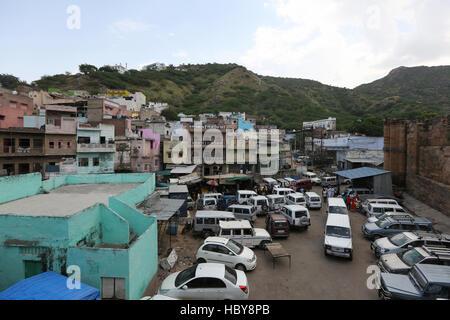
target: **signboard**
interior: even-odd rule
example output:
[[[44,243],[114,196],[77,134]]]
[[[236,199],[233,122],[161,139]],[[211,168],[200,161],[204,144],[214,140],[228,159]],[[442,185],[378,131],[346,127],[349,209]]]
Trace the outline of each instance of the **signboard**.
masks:
[[[129,91],[125,90],[107,90],[108,97],[109,96],[118,96],[127,97],[131,95],[131,93]]]

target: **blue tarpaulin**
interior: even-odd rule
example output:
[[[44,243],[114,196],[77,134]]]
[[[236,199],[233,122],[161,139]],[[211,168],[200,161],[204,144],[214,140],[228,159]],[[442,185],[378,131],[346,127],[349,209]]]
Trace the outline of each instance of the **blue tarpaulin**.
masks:
[[[0,293],[0,300],[100,300],[100,291],[97,289],[81,283],[75,282],[71,279],[51,271],[50,271],[25,279],[17,283]],[[75,284],[79,284],[80,289],[69,289],[67,285],[68,280],[75,287],[79,287]]]

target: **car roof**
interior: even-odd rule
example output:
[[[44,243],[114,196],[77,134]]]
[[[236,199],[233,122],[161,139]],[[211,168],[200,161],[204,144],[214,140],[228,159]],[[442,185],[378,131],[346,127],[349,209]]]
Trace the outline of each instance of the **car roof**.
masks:
[[[413,267],[419,270],[427,280],[429,282],[437,284],[446,285],[446,286],[450,285],[450,266],[439,265],[427,264],[418,264]]]
[[[270,217],[274,220],[280,220],[287,221],[287,218],[281,214],[270,214]]]
[[[234,204],[236,205],[231,205],[227,208],[239,208],[252,209],[253,207],[249,205],[244,205]]]
[[[284,205],[283,207],[288,209],[292,211],[308,211],[307,208],[301,205]]]
[[[237,191],[238,193],[243,194],[256,194],[256,193],[255,191],[247,190],[241,190]]]
[[[421,217],[417,217],[411,216],[412,217],[397,216],[393,215],[395,216],[390,216],[385,219],[388,220],[391,222],[407,223],[422,224],[431,224],[433,223],[429,220],[425,218]]]
[[[307,195],[311,197],[314,197],[312,196],[316,197],[320,197],[317,193],[313,192],[306,192],[305,195]]]
[[[254,196],[249,199],[262,200],[266,200],[268,199],[264,196],[258,195],[259,196]]]
[[[196,277],[206,277],[223,278],[225,274],[225,266],[224,264],[214,263],[204,263],[202,264],[198,264],[197,266],[196,273]]]
[[[285,191],[294,191],[290,188],[274,188],[274,190]]]
[[[374,199],[370,198],[372,199],[367,199],[368,202],[376,202],[374,203],[381,201],[393,201],[397,203],[398,202],[394,199],[382,198],[378,199]]]
[[[304,195],[302,193],[298,193],[296,192],[297,193],[292,193],[287,196],[290,196],[296,198],[304,198]]]
[[[403,209],[403,210],[405,209],[401,206],[397,204],[390,204],[374,203],[370,203],[370,206],[372,207],[391,208],[396,208]]]
[[[230,212],[226,211],[208,210],[199,210],[201,211],[197,211],[195,215],[196,218],[210,218],[221,217],[234,218],[234,214]]]
[[[335,198],[328,198],[328,204],[334,206],[342,206],[346,207],[346,205],[343,199],[342,198],[338,198],[334,197]]]
[[[221,237],[209,237],[204,241],[205,245],[207,243],[214,243],[227,244],[229,240],[229,239]]]
[[[450,235],[448,234],[442,234],[433,232],[421,231],[414,231],[413,234],[417,237],[421,239],[430,239],[434,240],[437,239],[444,241],[450,241]]]
[[[283,179],[287,180],[285,181],[291,182],[295,181],[295,180],[289,177],[287,177]]]
[[[238,220],[234,221],[221,221],[219,222],[219,226],[222,228],[230,229],[239,228],[252,228],[250,222],[247,220]]]
[[[348,215],[336,214],[329,214],[328,216],[326,225],[329,226],[336,226],[341,227],[350,228],[350,222],[349,217]]]
[[[271,194],[266,196],[268,198],[284,198],[284,196],[275,194]]]

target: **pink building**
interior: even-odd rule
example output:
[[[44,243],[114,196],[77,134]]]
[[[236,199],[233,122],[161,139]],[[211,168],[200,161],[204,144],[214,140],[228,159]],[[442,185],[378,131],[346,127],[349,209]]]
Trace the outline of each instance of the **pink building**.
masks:
[[[24,126],[24,116],[31,116],[34,111],[33,100],[26,96],[18,94],[14,94],[10,91],[5,89],[0,89],[0,129],[6,129],[12,127],[18,128]]]
[[[151,129],[144,129],[139,131],[139,138],[131,141],[131,167],[134,172],[154,172],[159,171],[161,166],[160,155],[160,143],[161,139],[159,134],[155,134]]]
[[[47,105],[43,107],[46,112],[46,134],[68,134],[72,135],[77,133],[77,108],[75,107],[54,105]]]

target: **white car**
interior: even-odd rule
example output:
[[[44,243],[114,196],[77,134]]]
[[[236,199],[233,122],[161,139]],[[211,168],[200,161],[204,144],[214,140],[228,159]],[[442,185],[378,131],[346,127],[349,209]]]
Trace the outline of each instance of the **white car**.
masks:
[[[311,222],[309,210],[305,207],[301,205],[284,205],[281,209],[281,214],[287,218],[291,227],[300,227],[306,229],[308,229],[310,225],[311,227]]]
[[[196,256],[197,263],[222,263],[232,268],[243,271],[248,271],[256,269],[257,258],[254,252],[250,249],[231,239],[216,237],[209,237],[204,242],[202,246],[198,250]]]
[[[257,247],[264,248],[266,244],[272,242],[272,239],[270,235],[265,229],[257,228],[252,227],[249,221],[245,220],[240,220],[236,221],[219,221],[219,231],[218,236],[223,238],[232,239],[237,242],[244,246],[251,248]]]
[[[320,197],[317,193],[311,192],[307,192],[305,193],[306,207],[309,209],[318,209],[320,210],[322,206],[322,202]]]
[[[306,207],[306,201],[305,196],[303,193],[295,192],[296,193],[292,193],[285,196],[286,202],[286,204],[291,205],[301,205]]]
[[[152,297],[151,296],[147,296],[140,299],[141,300],[179,300],[177,299],[161,295],[156,295]]]
[[[158,294],[177,299],[186,300],[247,300],[249,295],[249,290],[247,278],[243,271],[233,269],[223,264],[211,263],[204,263],[195,265],[183,271],[170,274],[163,282],[158,290]]]
[[[352,235],[349,217],[348,215],[338,214],[329,214],[327,220],[325,232],[324,243],[324,251],[325,255],[332,255],[340,257],[345,257],[351,260],[353,259]]]

